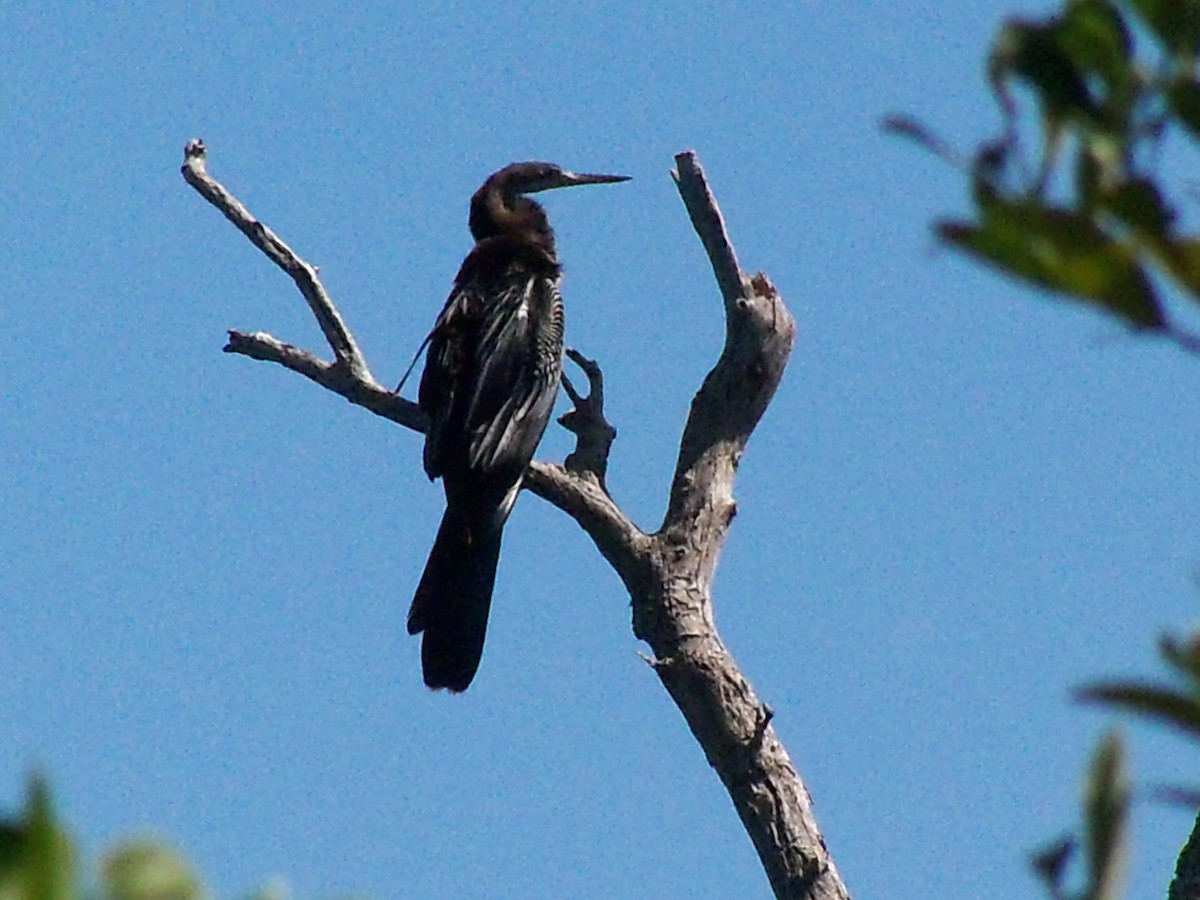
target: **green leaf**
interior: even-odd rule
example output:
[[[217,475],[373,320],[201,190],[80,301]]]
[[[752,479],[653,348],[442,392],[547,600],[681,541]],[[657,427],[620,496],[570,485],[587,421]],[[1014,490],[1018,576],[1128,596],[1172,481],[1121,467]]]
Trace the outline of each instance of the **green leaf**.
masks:
[[[1122,707],[1127,710],[1175,727],[1195,737],[1200,737],[1200,704],[1195,697],[1155,685],[1126,682],[1107,682],[1090,685],[1077,693],[1077,699],[1087,702],[1097,702]]]
[[[1094,303],[1141,328],[1161,328],[1166,322],[1155,292],[1130,247],[1109,237],[1088,217],[1069,210],[1047,207],[1032,201],[1008,201],[994,197],[983,206],[983,223],[941,222],[935,227],[941,239],[1013,275],[1052,291]]]
[[[1128,82],[1133,74],[1131,57],[1133,45],[1129,31],[1122,17],[1107,0],[1081,0],[1070,7],[1056,29],[1055,40],[1080,71],[1097,73],[1112,91]]]
[[[1170,108],[1183,126],[1187,128],[1193,138],[1200,138],[1200,84],[1192,75],[1182,75],[1171,82],[1167,88],[1166,95]]]
[[[1083,75],[1058,39],[1058,27],[1054,20],[1044,23],[1012,18],[1002,29],[993,46],[988,68],[994,85],[1015,76],[1026,82],[1038,95],[1041,101],[1044,119],[1049,124],[1075,111],[1093,119],[1096,115],[1096,108]]]
[[[1196,634],[1182,642],[1170,635],[1165,635],[1160,638],[1159,644],[1160,654],[1168,665],[1193,682],[1198,690],[1200,687],[1200,634]]]
[[[1094,754],[1089,773],[1085,796],[1085,815],[1089,880],[1088,897],[1092,900],[1117,900],[1125,855],[1125,827],[1129,801],[1129,792],[1124,770],[1123,748],[1119,736],[1114,732],[1106,736]]]
[[[1164,239],[1150,244],[1155,257],[1171,277],[1190,294],[1190,298],[1195,302],[1200,302],[1200,238],[1186,237],[1175,239]]]
[[[1086,147],[1081,147],[1077,153],[1074,173],[1075,179],[1075,189],[1082,211],[1089,215],[1093,214],[1096,201],[1100,191],[1100,179],[1101,169],[1094,155],[1088,151]]]
[[[1178,786],[1160,786],[1152,787],[1148,792],[1151,799],[1161,804],[1186,807],[1194,813],[1200,806],[1200,790]]]
[[[1150,178],[1133,178],[1103,197],[1104,206],[1141,234],[1158,239],[1165,238],[1174,222],[1176,214],[1163,198],[1156,184]]]
[[[69,840],[55,820],[48,789],[42,779],[34,777],[30,783],[25,826],[25,851],[23,855],[21,877],[27,897],[42,900],[71,900],[76,896],[74,852]]]
[[[1200,0],[1125,0],[1126,4],[1138,14],[1149,29],[1172,54],[1189,56],[1194,54],[1200,37]]]
[[[4,883],[6,875],[18,867],[25,851],[25,832],[20,823],[5,821],[0,823],[0,886]]]
[[[935,134],[925,125],[914,117],[894,114],[885,117],[882,123],[883,130],[887,133],[912,141],[934,155],[954,165],[962,164],[956,154],[945,141]]]
[[[1030,862],[1033,869],[1053,897],[1063,896],[1063,884],[1067,865],[1076,848],[1075,839],[1068,836],[1055,841],[1033,855]]]
[[[150,841],[134,841],[122,845],[108,855],[102,866],[103,887],[105,900],[201,900],[203,890],[199,880],[186,859],[174,850]]]

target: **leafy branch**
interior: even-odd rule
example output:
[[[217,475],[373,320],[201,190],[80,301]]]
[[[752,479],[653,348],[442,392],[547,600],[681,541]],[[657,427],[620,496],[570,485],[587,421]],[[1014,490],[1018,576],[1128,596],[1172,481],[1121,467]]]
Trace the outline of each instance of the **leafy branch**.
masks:
[[[1010,18],[993,41],[986,74],[1001,117],[1001,129],[965,160],[925,125],[908,115],[888,116],[884,129],[912,140],[968,174],[974,218],[939,220],[934,231],[942,242],[1013,277],[1056,294],[1097,306],[1136,329],[1169,337],[1191,352],[1200,352],[1200,336],[1183,328],[1164,305],[1159,280],[1172,284],[1192,303],[1200,304],[1200,232],[1189,228],[1180,214],[1186,200],[1195,200],[1195,186],[1172,184],[1158,174],[1167,137],[1178,134],[1190,143],[1200,138],[1200,82],[1195,75],[1200,38],[1200,0],[1068,0],[1060,13],[1044,18]]]

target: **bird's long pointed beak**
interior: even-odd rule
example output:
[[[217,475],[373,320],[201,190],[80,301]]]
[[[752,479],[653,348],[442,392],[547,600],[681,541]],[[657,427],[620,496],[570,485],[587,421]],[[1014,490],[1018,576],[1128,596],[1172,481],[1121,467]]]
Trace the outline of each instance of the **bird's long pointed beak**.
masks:
[[[544,190],[572,186],[594,184],[618,183],[630,180],[632,176],[619,175],[576,173],[562,170],[552,182],[539,189]]]
[[[623,175],[593,174],[580,174],[569,172],[563,172],[563,175],[566,180],[564,186],[570,185],[617,183],[631,180],[631,176]]]

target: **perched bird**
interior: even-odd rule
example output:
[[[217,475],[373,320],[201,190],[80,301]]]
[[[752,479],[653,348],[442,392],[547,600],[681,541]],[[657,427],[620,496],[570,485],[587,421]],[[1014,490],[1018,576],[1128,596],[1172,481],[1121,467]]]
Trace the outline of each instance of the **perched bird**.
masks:
[[[554,236],[542,206],[524,195],[555,188],[626,181],[628,176],[576,174],[544,162],[513,163],[490,176],[471,199],[469,226],[476,243],[456,275],[453,289],[432,330],[417,402],[428,418],[423,467],[431,480],[441,477],[448,504],[407,618],[408,633],[423,633],[422,663],[425,685],[460,692],[470,685],[481,659],[504,525],[513,507],[524,475],[551,415],[561,377],[564,317]]]

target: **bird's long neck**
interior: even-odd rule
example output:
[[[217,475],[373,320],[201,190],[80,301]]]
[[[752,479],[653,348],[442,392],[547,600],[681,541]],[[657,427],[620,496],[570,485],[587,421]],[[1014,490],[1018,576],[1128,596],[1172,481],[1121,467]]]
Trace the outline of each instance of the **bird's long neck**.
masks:
[[[478,243],[490,238],[506,236],[536,247],[543,251],[552,261],[556,259],[555,239],[544,210],[539,204],[525,196],[512,191],[508,185],[502,182],[487,185],[471,199],[470,230]]]

